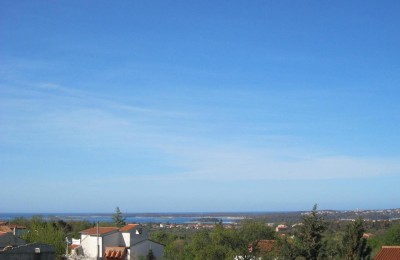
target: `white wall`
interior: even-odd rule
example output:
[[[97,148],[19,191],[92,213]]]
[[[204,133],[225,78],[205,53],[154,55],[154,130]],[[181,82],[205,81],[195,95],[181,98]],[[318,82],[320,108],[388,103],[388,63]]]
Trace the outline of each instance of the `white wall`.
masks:
[[[114,232],[99,237],[99,257],[103,257],[105,252],[106,246],[125,246],[120,232]],[[93,236],[82,234],[81,235],[81,244],[83,251],[84,256],[89,258],[93,258],[97,257],[97,236]]]
[[[81,234],[81,245],[83,250],[83,254],[87,257],[89,257],[93,258],[97,257],[97,236],[92,236],[84,234]],[[103,244],[102,243],[102,237],[99,237],[99,245]]]
[[[130,242],[130,233],[127,232],[123,232],[122,235],[123,241],[125,246],[128,247],[131,245]]]

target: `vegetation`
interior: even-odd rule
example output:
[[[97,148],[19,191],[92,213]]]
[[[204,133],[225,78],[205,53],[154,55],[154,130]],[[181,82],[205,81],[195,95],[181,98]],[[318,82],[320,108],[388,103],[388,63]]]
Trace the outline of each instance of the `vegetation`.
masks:
[[[384,245],[388,246],[395,245],[400,245],[400,223],[398,222],[391,225],[389,225],[387,230],[379,235],[376,236],[371,238],[367,240],[368,244],[372,247],[372,255],[376,254],[379,249]],[[382,231],[383,230],[378,230],[377,233]]]
[[[114,224],[117,227],[122,227],[126,225],[126,221],[125,223],[126,218],[124,217],[123,217],[122,213],[119,208],[118,205],[115,210],[115,212],[112,217]]]
[[[316,204],[310,213],[303,215],[303,221],[279,236],[269,227],[264,222],[252,220],[242,221],[236,228],[229,228],[218,222],[213,229],[188,230],[180,229],[165,229],[152,232],[152,239],[165,245],[165,259],[177,260],[202,259],[206,260],[221,259],[232,259],[236,256],[240,256],[240,259],[261,259],[265,260],[272,259],[292,259],[296,260],[315,259],[354,259],[361,260],[370,259],[382,245],[400,245],[400,222],[381,222],[365,221],[361,218],[351,221],[326,221],[324,215],[317,210]],[[267,252],[260,250],[257,245],[262,239],[276,239],[274,250]],[[370,239],[363,238],[363,234],[368,231],[382,234]]]
[[[153,251],[150,249],[146,257],[146,260],[156,260],[156,256],[155,258]]]
[[[323,240],[323,235],[327,227],[327,226],[322,216],[318,214],[317,209],[317,205],[315,204],[310,214],[305,216],[303,219],[303,225],[300,225],[295,237],[298,239],[299,251],[300,255],[307,259],[314,260],[325,258],[326,244]]]
[[[65,227],[54,221],[45,221],[40,217],[36,217],[31,220],[29,228],[29,232],[25,233],[22,238],[26,240],[28,243],[32,243],[36,242],[50,244],[54,245],[56,250],[56,255],[61,255],[65,253],[65,238],[66,236]]]
[[[62,220],[58,219],[52,219],[46,220],[41,216],[34,216],[30,219],[22,218],[18,218],[14,219],[11,223],[27,227],[27,232],[22,235],[22,238],[29,243],[42,243],[49,244],[55,246],[56,254],[56,259],[61,259],[64,254],[65,256],[66,248],[66,238],[76,237],[80,237],[79,231],[89,228],[94,226],[94,224],[86,221],[70,221],[66,222]]]
[[[342,259],[349,260],[360,260],[369,259],[372,249],[371,247],[367,245],[367,239],[362,237],[365,231],[364,226],[364,222],[362,218],[357,218],[355,221],[347,226],[346,231],[343,237],[340,250],[340,254]]]
[[[225,225],[221,222],[216,223],[212,228],[191,229],[186,227],[179,227],[167,229],[153,228],[149,225],[151,239],[165,245],[164,255],[166,260],[214,260],[233,259],[239,255],[242,260],[251,259],[292,259],[296,260],[313,259],[352,259],[363,260],[372,258],[383,245],[400,245],[400,220],[386,221],[371,221],[358,218],[354,221],[327,221],[324,214],[317,210],[316,204],[309,213],[303,215],[302,220],[283,232],[275,233],[274,229],[260,219],[246,219],[236,225]],[[18,218],[14,219],[11,223],[26,226],[29,231],[22,236],[29,242],[39,242],[55,245],[57,258],[61,258],[65,254],[66,246],[65,238],[78,238],[81,230],[94,227],[95,223],[84,221],[65,221],[58,219],[44,219],[38,215],[30,219]],[[102,226],[119,225],[124,224],[125,219],[117,206],[112,223],[101,223]],[[260,250],[260,240],[276,240],[273,251]],[[372,238],[364,238],[363,233],[374,233]],[[154,255],[150,253],[142,259],[151,259]]]
[[[317,205],[315,204],[311,212],[303,217],[303,221],[296,231],[294,235],[291,239],[284,238],[280,244],[282,253],[281,257],[285,259],[291,259],[302,258],[311,260],[326,259],[327,257],[327,241],[324,240],[324,234],[327,228],[327,224],[317,210]]]

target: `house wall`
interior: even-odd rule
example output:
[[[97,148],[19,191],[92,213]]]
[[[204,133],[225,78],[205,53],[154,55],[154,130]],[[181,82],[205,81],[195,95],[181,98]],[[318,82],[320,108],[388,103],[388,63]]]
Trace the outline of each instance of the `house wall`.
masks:
[[[55,258],[55,247],[52,245],[43,244],[39,243],[34,243],[32,244],[24,245],[16,247],[12,249],[2,252],[0,252],[0,259],[3,260],[16,260],[14,259],[23,260],[54,260]],[[36,252],[36,248],[37,249],[41,252]]]
[[[126,232],[124,232],[123,234],[122,232],[122,237],[124,244],[124,246],[129,247],[130,245],[130,233]]]
[[[22,229],[16,228],[13,230],[13,234],[14,232],[16,236],[21,237],[25,234],[29,232],[28,231],[27,229]]]
[[[99,237],[99,256],[103,258],[106,246],[120,246],[131,247],[128,251],[128,258],[135,260],[140,259],[140,256],[147,256],[149,249],[152,249],[155,256],[160,260],[162,258],[164,251],[164,247],[161,245],[152,241],[148,240],[148,230],[142,227],[138,227],[127,232],[117,232],[109,233],[105,235]],[[97,256],[97,236],[93,236],[81,234],[81,244],[83,252],[85,259],[95,259]]]
[[[148,230],[145,228],[140,226],[130,231],[130,246],[132,246],[143,241],[148,239]]]
[[[0,236],[0,250],[7,246],[18,246],[27,244],[28,243],[24,240],[10,233],[5,233]]]
[[[99,237],[99,257],[101,257],[105,254],[105,250],[106,246],[125,246],[120,232],[113,232]],[[86,257],[93,258],[97,257],[97,236],[93,236],[81,234],[81,244],[84,256]]]
[[[97,257],[97,236],[92,236],[84,234],[82,234],[81,237],[81,244],[84,256],[93,258]],[[99,237],[99,242],[100,248],[101,250],[102,241],[102,237]]]
[[[164,246],[160,244],[154,242],[150,240],[146,240],[144,241],[139,243],[131,247],[130,254],[130,259],[133,260],[138,260],[142,257],[147,255],[150,249],[152,250],[154,255],[156,256],[157,260],[159,260],[163,259],[164,251]]]
[[[105,250],[107,246],[125,246],[124,243],[122,236],[120,232],[116,232],[114,233],[108,234],[103,237],[102,248],[101,252],[101,256],[103,256],[105,254]]]

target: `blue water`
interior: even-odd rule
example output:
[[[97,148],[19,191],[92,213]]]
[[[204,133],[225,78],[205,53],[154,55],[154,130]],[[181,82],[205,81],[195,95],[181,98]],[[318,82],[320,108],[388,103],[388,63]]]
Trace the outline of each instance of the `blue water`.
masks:
[[[136,215],[130,214],[125,214],[127,224],[128,223],[165,223],[182,224],[197,223],[199,219],[203,219],[202,223],[214,223],[215,219],[221,220],[225,224],[238,222],[244,218],[244,216],[236,215],[220,215],[194,214],[137,214]],[[61,219],[65,221],[70,221],[109,222],[113,222],[112,217],[113,214],[91,213],[93,214],[65,213],[51,213],[53,214],[45,213],[0,213],[0,221],[6,221],[21,217],[28,219],[34,216],[41,216],[45,219]],[[210,221],[203,221],[209,217]]]

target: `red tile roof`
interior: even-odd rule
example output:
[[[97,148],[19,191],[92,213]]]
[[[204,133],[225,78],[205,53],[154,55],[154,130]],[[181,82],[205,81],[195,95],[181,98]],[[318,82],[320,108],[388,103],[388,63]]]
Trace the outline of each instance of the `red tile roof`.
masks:
[[[10,227],[6,226],[0,226],[0,230],[1,232],[5,232],[12,233],[12,229],[11,231]]]
[[[121,232],[126,232],[131,230],[139,226],[139,224],[128,224],[123,227],[121,228],[120,229]]]
[[[11,228],[14,229],[14,228],[19,229],[28,229],[24,226],[13,224],[9,224],[11,225],[7,225]]]
[[[126,248],[124,247],[106,247],[105,253],[104,256],[106,260],[117,259],[125,259],[126,255]]]
[[[99,227],[98,230],[99,235],[102,236],[108,233],[110,233],[119,229],[115,227]],[[97,235],[97,227],[92,227],[94,228],[87,229],[80,232],[80,233],[90,235]]]
[[[378,253],[375,257],[374,260],[399,260],[400,258],[400,246],[382,246],[381,250]]]
[[[370,238],[374,236],[372,233],[364,233],[363,236],[363,238]]]
[[[276,243],[276,240],[260,240],[256,242],[256,247],[260,252],[267,253],[272,251]],[[250,244],[248,247],[249,252],[252,252],[253,250],[253,246]]]
[[[259,251],[266,252],[271,252],[273,249],[276,243],[276,241],[274,240],[259,240],[257,244],[257,247],[261,250]]]
[[[69,246],[70,249],[74,249],[82,246],[77,244],[73,244]]]

